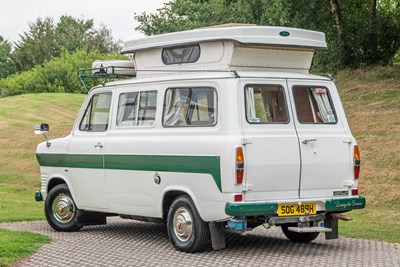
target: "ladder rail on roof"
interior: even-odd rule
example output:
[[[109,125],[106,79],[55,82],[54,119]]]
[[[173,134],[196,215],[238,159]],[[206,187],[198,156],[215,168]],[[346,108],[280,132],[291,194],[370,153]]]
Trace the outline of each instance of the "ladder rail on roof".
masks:
[[[78,70],[78,75],[86,93],[90,90],[87,85],[85,81],[85,79],[103,79],[103,80],[100,84],[104,87],[109,79],[124,79],[135,78],[136,76],[136,71],[134,67],[120,66],[106,66],[108,67],[86,68],[82,68]],[[117,72],[116,70],[118,70],[121,69],[132,70],[134,74],[122,74]]]

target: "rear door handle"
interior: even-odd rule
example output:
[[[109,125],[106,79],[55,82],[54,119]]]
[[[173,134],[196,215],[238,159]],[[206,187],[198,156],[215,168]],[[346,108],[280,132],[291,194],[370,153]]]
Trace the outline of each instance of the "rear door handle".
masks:
[[[316,139],[305,139],[301,142],[304,144],[308,144],[310,142],[315,142],[318,140]]]

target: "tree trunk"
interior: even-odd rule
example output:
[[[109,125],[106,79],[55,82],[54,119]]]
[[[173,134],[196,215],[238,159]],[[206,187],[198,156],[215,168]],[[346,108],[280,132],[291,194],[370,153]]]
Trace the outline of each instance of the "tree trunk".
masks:
[[[331,9],[332,14],[335,22],[338,34],[338,38],[340,47],[340,51],[341,55],[340,56],[341,60],[340,60],[342,65],[347,66],[352,63],[351,62],[351,53],[346,41],[345,34],[342,17],[341,15],[341,11],[338,0],[328,0],[330,1]]]
[[[373,64],[378,62],[376,62],[377,54],[377,45],[376,24],[376,10],[377,0],[371,0],[370,3],[369,25],[368,33],[369,39],[369,43],[367,52],[368,58],[368,60]]]
[[[333,15],[335,21],[339,39],[342,40],[343,38],[343,24],[342,20],[341,15],[339,4],[337,0],[330,0],[331,7],[331,11]]]

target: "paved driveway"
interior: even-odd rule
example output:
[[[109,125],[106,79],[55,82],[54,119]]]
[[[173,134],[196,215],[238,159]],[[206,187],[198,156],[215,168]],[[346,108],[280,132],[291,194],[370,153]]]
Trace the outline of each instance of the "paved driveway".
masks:
[[[208,251],[201,253],[189,254],[178,252],[170,245],[165,226],[161,224],[147,223],[111,218],[108,225],[87,227],[82,228],[79,232],[69,233],[61,233],[53,231],[45,221],[13,223],[1,223],[0,227],[13,230],[22,230],[44,234],[53,238],[53,242],[42,247],[36,254],[18,264],[20,266],[160,266],[301,266],[400,266],[400,244],[393,244],[384,242],[349,238],[341,238],[337,240],[326,241],[321,237],[309,244],[298,244],[290,242],[284,237],[279,228],[274,228],[267,230],[260,227],[243,234],[229,233],[227,237],[227,249],[218,251]]]

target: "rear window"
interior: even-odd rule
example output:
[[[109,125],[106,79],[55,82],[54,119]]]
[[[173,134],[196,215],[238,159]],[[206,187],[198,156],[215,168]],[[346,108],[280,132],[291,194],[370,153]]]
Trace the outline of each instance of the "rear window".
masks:
[[[286,103],[283,86],[278,85],[247,85],[245,88],[246,116],[248,122],[252,124],[269,123],[287,123],[288,119]]]
[[[201,127],[214,126],[217,121],[217,97],[216,90],[212,88],[170,88],[166,91],[163,114],[163,126],[168,127]]]
[[[332,101],[328,89],[324,87],[316,87],[295,86],[293,89],[293,93],[297,116],[299,122],[302,123],[329,124],[335,124],[337,120]]]

